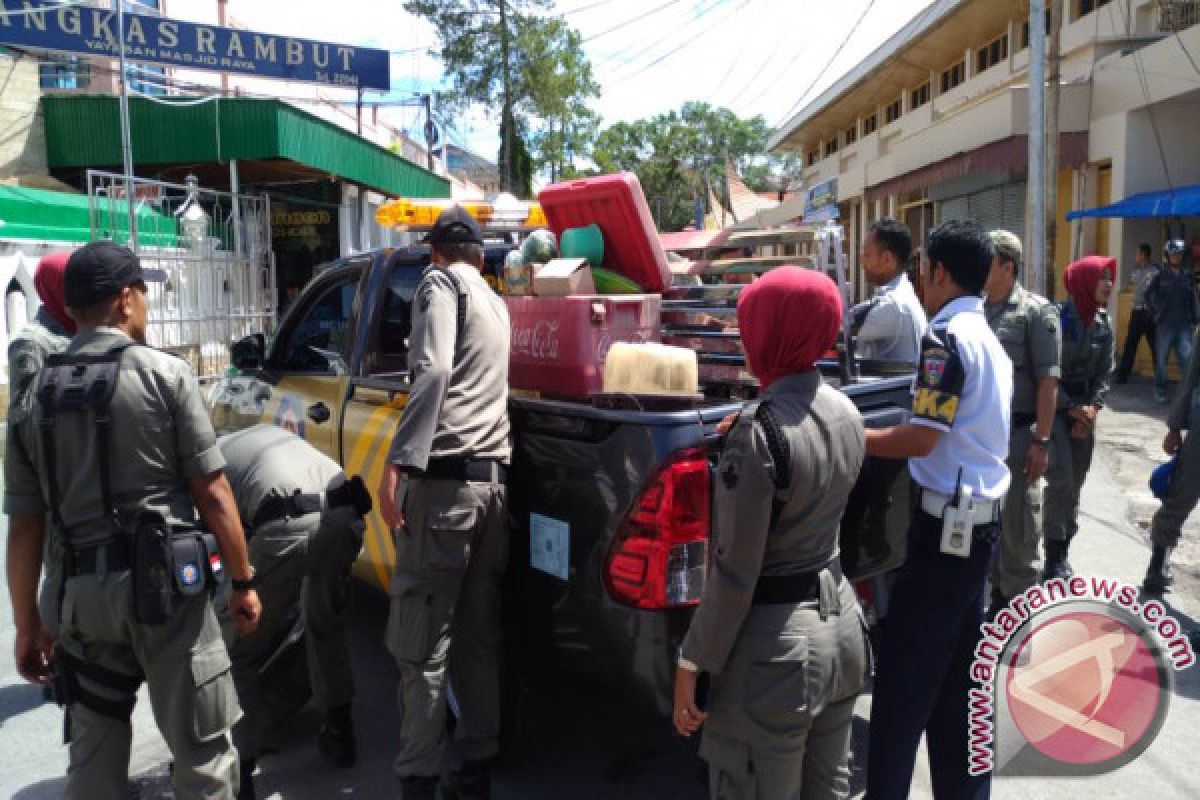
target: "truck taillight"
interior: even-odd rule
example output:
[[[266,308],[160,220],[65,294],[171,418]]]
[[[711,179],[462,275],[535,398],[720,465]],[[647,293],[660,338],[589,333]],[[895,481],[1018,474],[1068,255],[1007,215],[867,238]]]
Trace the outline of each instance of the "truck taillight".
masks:
[[[711,485],[709,464],[705,450],[697,448],[680,452],[664,465],[635,500],[618,533],[617,540],[609,554],[605,576],[609,591],[618,602],[645,610],[698,604],[702,596],[707,568],[710,527],[710,507]]]

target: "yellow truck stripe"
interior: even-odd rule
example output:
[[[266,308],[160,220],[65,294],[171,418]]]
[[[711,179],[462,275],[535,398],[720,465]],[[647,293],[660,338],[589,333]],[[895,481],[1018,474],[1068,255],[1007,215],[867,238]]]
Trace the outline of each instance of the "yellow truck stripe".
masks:
[[[361,430],[346,463],[346,474],[360,474],[370,487],[377,486],[377,477],[373,480],[369,470],[364,470],[368,456],[372,450],[377,449],[380,430],[393,410],[387,406],[382,406],[371,413]],[[383,555],[385,549],[381,542],[385,537],[382,523],[379,518],[379,512],[376,510],[367,516],[367,530],[365,538],[365,545],[376,570],[380,587],[386,589],[389,583]]]

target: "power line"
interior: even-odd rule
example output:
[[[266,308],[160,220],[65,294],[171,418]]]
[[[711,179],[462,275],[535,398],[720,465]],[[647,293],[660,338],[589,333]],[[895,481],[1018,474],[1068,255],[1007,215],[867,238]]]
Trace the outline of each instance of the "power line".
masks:
[[[717,23],[723,22],[728,15],[715,19],[714,23],[695,36],[685,41],[647,64],[624,76],[614,78],[613,83],[618,84],[625,83],[654,67],[686,48],[695,44],[709,34],[715,28]],[[735,13],[743,9],[749,4],[750,0],[744,0],[737,6],[731,8],[731,12]],[[715,10],[716,6],[708,8],[708,12]],[[694,23],[701,18],[697,17]]]
[[[609,4],[610,0],[596,0],[598,1],[589,3],[577,8],[559,11],[558,13],[565,16],[570,15],[581,14],[590,10]]]
[[[1140,49],[1134,46],[1132,31],[1131,16],[1132,12],[1130,0],[1126,0],[1125,29],[1126,45],[1132,49],[1132,55],[1142,92],[1164,175],[1169,190],[1174,188],[1170,177],[1169,166],[1151,99],[1148,80],[1141,60]],[[1114,14],[1113,4],[1109,4],[1108,12],[1115,28],[1117,24]]]
[[[869,0],[865,8],[849,31],[828,60],[802,94],[797,102],[784,114],[782,118],[774,127],[779,129],[800,108],[810,93],[840,55],[869,13],[875,4],[876,0]]]
[[[656,7],[624,21],[599,33],[591,35],[583,40],[584,44],[589,43],[597,39],[628,26],[636,23],[654,14],[682,1],[683,0],[666,0],[668,1]]]
[[[745,92],[755,85],[766,69],[776,58],[777,54],[784,51],[783,44],[786,37],[790,34],[790,30],[785,26],[780,25],[775,46],[769,49],[766,57],[748,81],[730,96],[729,104],[732,105]],[[807,48],[797,47],[798,51],[802,52]],[[718,90],[723,86],[725,81],[718,85]]]
[[[649,36],[632,42],[620,50],[596,62],[601,64],[615,60],[627,53],[633,51],[638,54],[613,67],[614,73],[620,73],[622,69],[639,68],[655,56],[659,47],[676,40],[681,36],[687,38],[691,30],[699,24],[703,17],[727,1],[725,0],[699,0],[693,8],[691,18],[681,24],[670,29],[665,33],[655,30],[649,30]]]

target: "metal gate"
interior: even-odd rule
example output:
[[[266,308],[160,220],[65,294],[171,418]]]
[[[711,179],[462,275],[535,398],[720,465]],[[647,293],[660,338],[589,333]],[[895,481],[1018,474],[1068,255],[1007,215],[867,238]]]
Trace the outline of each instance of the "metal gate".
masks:
[[[229,365],[229,343],[254,332],[271,333],[275,323],[277,299],[275,261],[271,248],[270,209],[268,196],[239,195],[200,188],[190,175],[185,185],[135,178],[132,182],[136,210],[131,219],[125,176],[91,170],[87,172],[92,238],[112,240],[131,247],[148,270],[157,270],[159,279],[149,283],[149,344],[185,358],[201,380],[218,377]]]

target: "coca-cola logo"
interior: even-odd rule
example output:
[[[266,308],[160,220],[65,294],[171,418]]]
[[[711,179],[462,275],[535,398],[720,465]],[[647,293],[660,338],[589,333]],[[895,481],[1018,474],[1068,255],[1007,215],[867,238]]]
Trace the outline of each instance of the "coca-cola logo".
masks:
[[[532,327],[518,327],[513,330],[512,349],[514,354],[537,360],[556,360],[559,356],[559,322],[543,320],[536,322]]]

